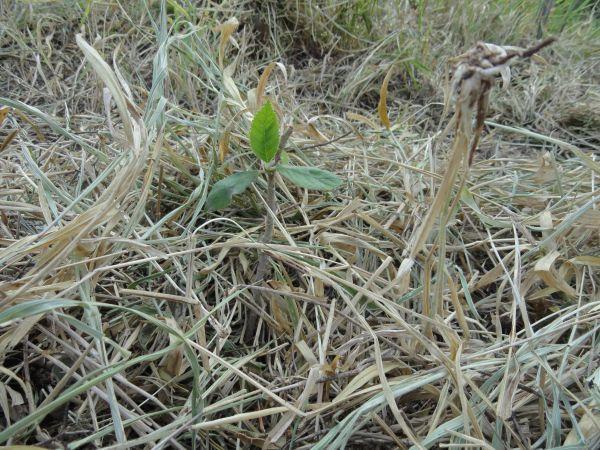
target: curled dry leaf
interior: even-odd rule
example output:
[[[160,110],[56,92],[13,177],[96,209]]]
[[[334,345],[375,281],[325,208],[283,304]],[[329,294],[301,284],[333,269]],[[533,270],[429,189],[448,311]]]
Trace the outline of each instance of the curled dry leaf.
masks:
[[[389,130],[391,126],[387,111],[387,98],[389,81],[394,68],[392,65],[386,74],[381,87],[380,92],[380,97],[378,105],[378,113],[381,121],[384,126]]]
[[[232,35],[237,29],[239,25],[238,18],[232,17],[225,22],[216,26],[213,31],[220,33],[219,55],[218,57],[219,65],[222,69],[224,66],[224,56],[227,45]]]

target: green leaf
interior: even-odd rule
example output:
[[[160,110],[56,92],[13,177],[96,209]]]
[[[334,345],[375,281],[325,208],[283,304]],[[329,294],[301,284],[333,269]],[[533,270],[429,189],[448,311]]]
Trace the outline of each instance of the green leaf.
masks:
[[[256,114],[252,122],[249,136],[251,147],[254,152],[259,158],[265,162],[270,162],[276,154],[279,147],[280,140],[279,131],[279,125],[277,117],[270,103],[268,101]]]
[[[280,165],[276,168],[279,173],[297,186],[309,189],[322,190],[330,190],[338,187],[342,183],[341,179],[331,172],[312,167],[298,167],[287,165]]]
[[[207,198],[206,203],[208,210],[215,210],[227,207],[231,202],[233,195],[242,194],[254,180],[255,181],[258,176],[259,172],[255,170],[236,173],[215,183]]]

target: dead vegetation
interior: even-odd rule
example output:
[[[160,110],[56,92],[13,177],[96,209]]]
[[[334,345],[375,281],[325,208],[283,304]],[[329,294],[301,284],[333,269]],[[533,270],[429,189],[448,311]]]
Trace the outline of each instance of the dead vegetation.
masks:
[[[230,1],[201,3],[171,0],[164,2],[1,2],[0,70],[0,443],[73,448],[364,448],[594,448],[600,440],[599,297],[600,238],[598,135],[600,34],[592,2],[549,2],[506,0],[494,2],[382,1],[322,2]],[[247,138],[252,114],[263,98],[269,98],[283,123],[294,126],[286,148],[291,164],[319,166],[336,172],[345,184],[329,194],[292,187],[276,174],[277,212],[270,240],[262,240],[265,185],[255,185],[224,211],[208,212],[204,204],[211,185],[228,174],[255,167]],[[550,47],[525,55],[512,48],[485,46],[465,56],[479,41],[525,48],[536,43],[537,29],[559,39]],[[260,317],[254,340],[249,345],[243,338],[249,309]],[[267,255],[271,273],[267,282],[255,282],[259,255]],[[507,89],[492,86],[515,51]]]

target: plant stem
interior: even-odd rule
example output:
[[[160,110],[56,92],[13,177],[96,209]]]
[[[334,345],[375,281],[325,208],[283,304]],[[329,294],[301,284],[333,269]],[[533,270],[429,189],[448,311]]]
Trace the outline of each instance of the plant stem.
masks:
[[[266,199],[267,209],[265,212],[265,227],[261,242],[265,244],[271,243],[273,234],[274,224],[274,218],[277,211],[277,207],[275,187],[275,168],[280,159],[282,150],[284,149],[292,132],[292,127],[288,127],[280,140],[280,146],[273,160],[273,165],[267,169],[267,194]],[[247,310],[246,327],[244,335],[244,342],[249,345],[254,339],[257,327],[258,317],[257,313],[251,309]],[[269,257],[265,251],[261,251],[254,279],[254,284],[258,284],[263,282],[268,274]],[[254,291],[253,296],[254,303],[258,306],[262,306],[262,295],[260,291]]]
[[[273,217],[276,213],[277,203],[276,205],[275,186],[275,170],[270,170],[267,174],[267,196],[266,200],[268,211],[266,211],[265,220],[265,229],[261,241],[266,244],[271,243],[272,239],[274,223]],[[254,282],[258,282],[263,281],[266,274],[268,261],[267,253],[263,251],[260,255]]]

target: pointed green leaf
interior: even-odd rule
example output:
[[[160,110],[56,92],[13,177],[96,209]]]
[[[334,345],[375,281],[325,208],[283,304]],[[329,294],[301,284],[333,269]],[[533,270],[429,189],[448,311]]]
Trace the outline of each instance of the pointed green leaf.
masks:
[[[233,195],[242,194],[254,180],[255,181],[258,176],[259,171],[253,170],[251,171],[239,172],[223,179],[215,183],[207,198],[206,203],[208,210],[215,210],[227,207],[231,202]]]
[[[256,114],[252,122],[250,133],[250,142],[252,150],[259,158],[265,162],[270,162],[276,154],[279,147],[280,140],[279,131],[279,125],[277,117],[270,103],[268,101]]]
[[[296,185],[304,188],[318,190],[330,190],[338,187],[342,183],[341,179],[331,172],[312,167],[298,167],[287,165],[277,165],[277,171],[283,176]]]

